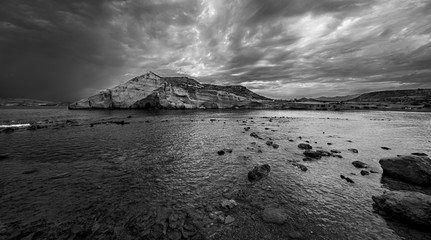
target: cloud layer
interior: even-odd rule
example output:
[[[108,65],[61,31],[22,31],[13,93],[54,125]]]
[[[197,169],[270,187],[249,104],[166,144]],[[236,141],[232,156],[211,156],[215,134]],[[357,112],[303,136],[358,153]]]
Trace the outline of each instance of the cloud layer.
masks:
[[[276,98],[310,97],[343,95],[383,89],[431,88],[431,2],[427,0],[250,0],[156,0],[152,1],[124,0],[65,1],[45,0],[2,0],[0,4],[0,96],[11,97],[29,97],[62,100],[71,100],[91,94],[99,89],[108,88],[151,70],[163,75],[182,74],[190,75],[203,82],[218,84],[241,84],[265,96]]]

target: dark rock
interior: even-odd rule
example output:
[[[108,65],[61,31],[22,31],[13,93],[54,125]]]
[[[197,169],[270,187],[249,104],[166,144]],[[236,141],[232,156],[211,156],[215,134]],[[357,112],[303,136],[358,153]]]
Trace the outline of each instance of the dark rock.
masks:
[[[340,175],[341,179],[345,179],[347,178],[343,175]]]
[[[411,153],[411,155],[420,156],[429,156],[425,153],[414,152],[416,153]]]
[[[312,161],[317,160],[309,157],[305,157],[304,159],[303,157],[303,161]]]
[[[363,176],[365,175],[369,175],[370,173],[369,172],[365,170],[361,170],[360,174]]]
[[[128,115],[130,116],[127,116],[128,119],[132,118],[132,116]]]
[[[386,150],[392,150],[388,147],[381,147],[381,149]]]
[[[30,169],[32,170],[27,170],[21,173],[24,174],[30,174],[40,171],[37,169]]]
[[[267,140],[266,145],[271,146],[273,143],[273,141],[268,141]]]
[[[333,150],[335,149],[329,151],[332,153],[341,153],[341,151],[337,150]]]
[[[431,159],[427,157],[423,156],[398,156],[400,157],[386,158],[380,159],[379,163],[383,169],[383,177],[388,176],[400,181],[402,181],[413,184],[431,187]]]
[[[315,151],[321,155],[319,156],[331,156],[331,153],[323,150],[317,150]]]
[[[347,150],[353,153],[358,153],[358,150],[356,149],[351,149],[353,148]]]
[[[290,142],[294,142],[294,140],[292,139],[287,140]]]
[[[274,143],[273,145],[272,143],[272,147],[275,149],[278,149],[279,147],[279,145]]]
[[[245,127],[244,129],[245,131],[249,131],[250,129],[250,127]]]
[[[262,213],[262,217],[263,221],[270,223],[274,223],[280,225],[281,225],[287,221],[288,217],[284,210],[285,209],[271,208],[265,208]]]
[[[321,158],[321,154],[320,153],[315,151],[307,150],[308,151],[304,151],[303,154],[307,157],[316,159],[320,159]]]
[[[354,181],[348,177],[346,177],[345,180],[350,183],[354,183]]]
[[[221,150],[217,151],[217,154],[220,155],[224,155],[225,153],[225,151],[224,150]]]
[[[374,170],[370,170],[370,173],[380,173],[378,171]]]
[[[4,160],[9,158],[10,156],[7,154],[0,154],[0,160]]]
[[[343,158],[343,156],[338,154],[332,154],[332,157]]]
[[[268,164],[262,164],[264,165],[255,166],[252,170],[248,172],[248,180],[253,181],[257,181],[263,178],[264,177],[268,176],[269,172],[270,172],[271,168]]]
[[[304,143],[300,143],[298,146],[298,148],[307,150],[312,149],[312,146],[308,144]]]
[[[327,145],[334,145],[331,143],[327,143]]]
[[[262,140],[263,138],[257,135],[257,133],[253,132],[249,135],[252,137],[257,138]]]
[[[227,148],[223,149],[224,151],[228,153],[232,153],[233,151],[233,149],[225,149]]]
[[[351,165],[353,165],[357,168],[367,168],[368,166],[368,165],[360,161],[355,161],[351,163],[353,164]]]
[[[400,220],[408,222],[421,227],[427,228],[431,227],[431,196],[417,192],[401,191],[391,191],[379,196],[373,196],[372,198],[377,208]]]
[[[304,165],[297,163],[293,163],[292,165],[299,168],[300,169],[305,172],[306,171],[309,169]]]

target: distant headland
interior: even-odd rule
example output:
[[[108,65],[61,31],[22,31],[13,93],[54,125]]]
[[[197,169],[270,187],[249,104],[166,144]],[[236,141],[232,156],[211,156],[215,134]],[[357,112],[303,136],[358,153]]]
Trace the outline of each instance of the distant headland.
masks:
[[[193,109],[285,109],[308,110],[380,110],[431,111],[431,89],[421,89],[401,90],[381,91],[348,96],[334,97],[325,97],[314,99],[305,98],[292,100],[275,100],[257,94],[242,86],[226,86],[203,84],[193,79],[186,77],[162,77],[152,72],[134,78],[125,83],[110,89],[104,90],[95,95],[70,104],[68,109]]]

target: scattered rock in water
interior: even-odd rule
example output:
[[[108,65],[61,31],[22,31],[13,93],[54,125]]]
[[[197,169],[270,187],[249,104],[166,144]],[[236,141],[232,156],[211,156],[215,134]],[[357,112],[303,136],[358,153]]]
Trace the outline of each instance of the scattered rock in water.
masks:
[[[382,158],[379,162],[383,170],[383,177],[389,176],[396,180],[418,185],[426,186],[431,188],[431,159],[427,157],[423,156],[415,156],[412,155],[408,156],[402,156],[390,158]]]
[[[271,168],[268,164],[262,164],[264,165],[255,166],[252,170],[248,172],[248,180],[251,181],[256,181],[260,180],[264,177],[268,176],[269,172],[270,172]]]
[[[306,171],[309,169],[304,165],[297,163],[293,163],[292,165],[300,169],[305,172]]]
[[[235,221],[235,218],[233,216],[229,215],[225,218],[224,222],[225,224],[229,224]]]
[[[355,161],[351,163],[353,164],[351,165],[353,165],[357,168],[367,168],[368,166],[368,165],[360,161]]]
[[[65,178],[71,176],[71,174],[69,173],[63,173],[50,177],[50,179],[56,179]]]
[[[345,180],[350,183],[355,183],[353,180],[348,177],[346,177]]]
[[[391,148],[387,147],[381,147],[381,149],[386,150],[391,150]]]
[[[341,151],[333,149],[329,151],[332,153],[341,153]]]
[[[263,138],[258,135],[256,134],[258,133],[253,132],[249,135],[252,137],[257,138],[263,140]]]
[[[225,153],[225,151],[224,150],[221,150],[217,151],[217,154],[220,155],[224,155]]]
[[[420,156],[429,156],[425,153],[416,152],[412,153],[411,154],[411,155]]]
[[[374,201],[374,207],[381,210],[397,219],[422,227],[427,228],[431,227],[431,196],[421,193],[417,192],[403,191],[391,191],[379,196],[372,196],[372,200]]]
[[[231,209],[237,206],[238,205],[236,201],[232,199],[228,200],[229,199],[225,199],[221,202],[221,206],[224,208],[228,208]]]
[[[24,174],[30,174],[35,173],[39,171],[38,169],[30,169],[32,170],[27,170],[21,173]]]
[[[356,149],[351,148],[347,150],[351,152],[354,153],[358,153],[358,150]]]
[[[317,150],[315,151],[321,155],[319,156],[327,156],[325,157],[330,156],[331,156],[331,153],[323,150]]]
[[[361,170],[360,174],[363,176],[368,175],[371,173],[365,170]]]
[[[288,217],[284,210],[285,209],[273,208],[269,207],[271,208],[265,208],[262,213],[262,220],[268,223],[274,223],[280,225],[284,224],[287,221]]]
[[[289,239],[302,239],[304,238],[302,234],[300,232],[294,231],[295,232],[290,232],[288,235]]]
[[[279,147],[279,145],[274,143],[273,145],[272,143],[272,147],[275,149],[278,149]]]
[[[308,150],[312,149],[312,146],[309,144],[304,143],[300,143],[298,146],[298,148]]]
[[[316,159],[320,159],[321,158],[321,154],[319,152],[315,151],[307,150],[308,151],[304,151],[303,154],[307,157]]]

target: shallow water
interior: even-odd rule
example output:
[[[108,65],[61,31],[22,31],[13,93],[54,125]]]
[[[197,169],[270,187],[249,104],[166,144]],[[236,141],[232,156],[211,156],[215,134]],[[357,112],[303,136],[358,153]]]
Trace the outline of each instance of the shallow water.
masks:
[[[285,239],[289,231],[298,231],[307,239],[401,239],[406,236],[413,239],[425,239],[431,235],[395,226],[373,212],[371,196],[382,193],[386,188],[380,181],[382,171],[377,160],[381,158],[416,152],[431,153],[431,114],[406,112],[344,112],[243,110],[239,111],[93,111],[69,111],[65,109],[0,109],[0,124],[19,124],[46,120],[77,120],[82,124],[73,127],[53,128],[0,134],[0,154],[8,154],[10,158],[0,161],[0,231],[9,231],[6,236],[10,238],[11,225],[23,236],[22,232],[68,229],[75,223],[103,217],[122,218],[147,208],[168,205],[180,209],[197,209],[219,205],[224,198],[231,198],[240,191],[245,197],[237,199],[240,207],[230,213],[237,219],[230,226],[218,225],[219,232],[211,237],[223,239]],[[302,162],[302,151],[296,145],[308,140],[313,148],[327,150],[336,149],[341,151],[342,158],[325,157],[318,161]],[[284,208],[291,218],[283,227],[265,223],[260,219],[260,210],[269,206]],[[268,163],[271,167],[270,176],[254,184],[247,182],[247,173],[255,164]],[[350,163],[358,159],[368,164],[380,173],[364,176]],[[126,125],[97,125],[91,128],[89,123],[104,119],[124,119],[131,123]],[[308,172],[303,172],[291,164],[297,160],[308,167]],[[281,146],[277,150],[264,144],[269,138]],[[233,153],[220,156],[216,152],[224,148],[233,148]],[[350,184],[340,178],[340,174],[351,177],[356,183]],[[251,137],[249,132],[255,132],[266,140],[261,140]],[[357,154],[350,152],[349,147],[360,150]],[[252,127],[250,131],[243,131],[246,126]],[[382,150],[383,145],[392,150]]]

